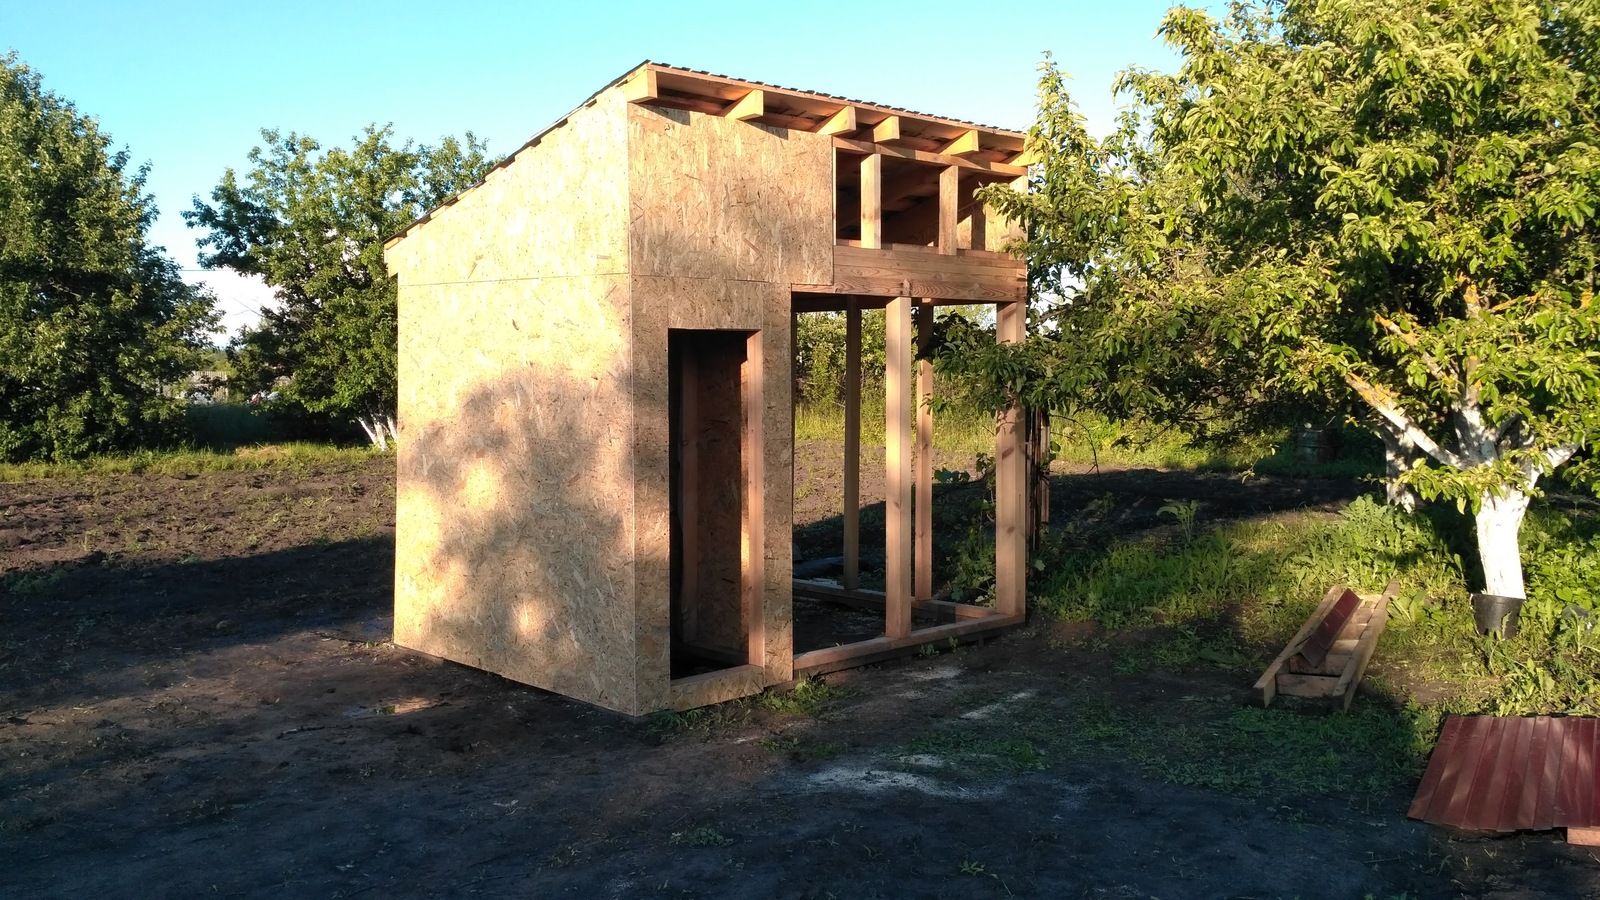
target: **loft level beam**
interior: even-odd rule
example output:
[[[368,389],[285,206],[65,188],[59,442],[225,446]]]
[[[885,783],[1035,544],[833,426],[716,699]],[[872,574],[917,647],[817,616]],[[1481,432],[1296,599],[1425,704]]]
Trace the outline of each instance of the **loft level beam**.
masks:
[[[933,597],[933,413],[931,405],[934,386],[934,374],[931,359],[925,358],[933,339],[934,306],[931,299],[919,299],[916,320],[917,361],[916,366],[915,442],[914,565],[914,601],[927,601]]]
[[[903,296],[891,301],[886,312],[885,442],[886,446],[886,557],[885,580],[886,610],[885,633],[889,639],[903,638],[910,633],[912,602],[912,474],[908,440],[910,428],[912,386],[910,382],[911,354],[911,300]]]
[[[766,93],[762,90],[752,90],[729,106],[723,116],[728,118],[745,121],[758,118],[766,114]]]
[[[952,166],[1013,178],[1023,177],[1029,174],[1026,167],[977,159],[971,159],[902,147],[896,147],[874,142],[857,140],[835,136],[833,140],[835,148],[859,154],[881,154],[933,165]]]
[[[872,140],[876,143],[885,143],[901,140],[901,120],[899,116],[889,116],[872,127]]]
[[[845,406],[843,491],[844,561],[842,582],[845,589],[854,590],[859,587],[860,552],[860,507],[859,492],[861,381],[861,305],[858,299],[850,297],[846,313]]]
[[[996,473],[996,609],[1004,616],[1022,616],[1025,611],[1026,579],[1026,491],[1027,477],[1023,438],[1022,410],[1014,406],[1004,413],[997,431],[995,459]],[[998,342],[1009,344],[1023,342],[1025,335],[1026,302],[1014,302],[998,306],[996,326]]]

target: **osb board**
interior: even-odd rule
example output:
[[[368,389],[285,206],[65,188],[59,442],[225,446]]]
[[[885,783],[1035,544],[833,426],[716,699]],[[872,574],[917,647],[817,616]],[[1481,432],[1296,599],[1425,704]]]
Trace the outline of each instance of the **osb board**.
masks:
[[[602,93],[535,144],[520,150],[513,162],[492,171],[483,184],[461,195],[454,204],[443,208],[388,249],[385,256],[390,272],[399,275],[402,283],[481,281],[503,278],[620,273],[627,270],[627,103],[617,91]]]
[[[635,276],[631,281],[634,382],[634,493],[637,528],[635,543],[635,598],[638,627],[638,679],[641,707],[651,710],[673,706],[670,688],[670,601],[668,328],[724,329],[760,332],[765,393],[762,425],[763,497],[763,625],[766,685],[789,681],[792,657],[791,595],[792,445],[788,287],[760,282]]]
[[[830,283],[833,263],[833,149],[831,137],[691,112],[631,104],[627,111],[631,216],[629,269],[634,275],[746,280],[788,284]]]
[[[401,345],[410,365],[407,392],[437,392],[440,417],[413,416],[402,400],[403,429],[398,464],[395,642],[619,711],[639,713],[634,682],[632,463],[627,411],[630,383],[626,362],[627,286],[623,275],[405,289],[449,295],[449,328],[430,315],[411,314],[423,304],[401,304],[401,332],[420,336]],[[511,310],[533,306],[544,310],[536,339],[504,325]]]
[[[400,381],[395,642],[622,712],[640,713],[635,672],[630,332],[631,304],[625,268],[627,217],[625,118],[620,100],[603,95],[479,187],[392,247],[387,258],[399,275]]]

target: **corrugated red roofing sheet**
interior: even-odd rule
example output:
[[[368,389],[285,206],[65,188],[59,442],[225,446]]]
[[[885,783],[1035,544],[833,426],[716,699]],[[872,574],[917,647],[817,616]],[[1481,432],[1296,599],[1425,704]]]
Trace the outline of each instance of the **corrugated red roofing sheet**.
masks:
[[[1600,719],[1571,717],[1453,717],[1447,720],[1408,815],[1426,822],[1472,830],[1501,831],[1600,827],[1600,789],[1595,784],[1600,771]]]

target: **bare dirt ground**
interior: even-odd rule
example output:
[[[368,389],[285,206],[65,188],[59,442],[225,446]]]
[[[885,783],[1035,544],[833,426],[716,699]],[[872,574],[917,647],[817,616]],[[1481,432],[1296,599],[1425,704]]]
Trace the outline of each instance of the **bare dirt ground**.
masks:
[[[1091,739],[1126,713],[1190,724],[1241,701],[1238,677],[1217,671],[1117,673],[1102,642],[1045,620],[988,644],[831,676],[818,704],[787,697],[682,715],[635,721],[389,645],[393,498],[392,460],[306,470],[36,481],[0,487],[0,896],[611,897],[849,898],[894,897],[1600,897],[1600,862],[1550,833],[1492,839],[1449,835],[1404,819],[1410,784],[1379,798],[1303,797],[1277,784],[1246,793],[1178,784]],[[1202,495],[1219,516],[1338,504],[1355,486],[1143,472],[1064,475],[1056,489],[1058,509],[1113,493],[1132,530],[1159,524],[1153,509],[1163,500]],[[801,489],[826,452],[801,452]]]

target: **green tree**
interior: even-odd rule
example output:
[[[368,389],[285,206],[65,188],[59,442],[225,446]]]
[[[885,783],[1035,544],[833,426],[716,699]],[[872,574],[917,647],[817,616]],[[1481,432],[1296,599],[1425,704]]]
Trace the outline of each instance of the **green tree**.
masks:
[[[1019,352],[990,351],[965,365],[986,370],[997,389],[1054,400],[1179,414],[1199,406],[1264,407],[1298,395],[1357,410],[1392,446],[1404,483],[1473,511],[1486,591],[1524,596],[1517,533],[1539,478],[1568,462],[1600,432],[1600,312],[1593,303],[1600,168],[1596,116],[1600,69],[1600,5],[1592,0],[1289,0],[1234,7],[1222,22],[1184,7],[1169,12],[1160,30],[1184,59],[1175,75],[1130,70],[1118,84],[1132,99],[1116,132],[1101,142],[1088,138],[1054,67],[1046,63],[1033,146],[1041,161],[1035,194],[989,198],[1031,225],[1030,254],[1043,270],[1059,338]],[[1565,469],[1569,481],[1595,483],[1596,468],[1584,455]]]
[[[199,364],[217,320],[210,297],[182,283],[175,263],[145,239],[157,210],[144,190],[147,166],[130,169],[127,151],[112,152],[110,138],[69,102],[44,89],[40,75],[10,54],[0,57],[0,459],[73,458],[172,440],[178,436],[184,407],[177,388]]]
[[[184,216],[191,227],[208,229],[199,241],[202,264],[260,277],[274,290],[276,305],[261,309],[261,322],[236,334],[229,347],[241,390],[277,394],[277,402],[332,420],[357,421],[375,443],[383,447],[394,434],[397,329],[396,290],[383,262],[382,243],[441,202],[480,179],[490,166],[482,145],[469,132],[464,142],[445,137],[437,147],[395,143],[390,127],[368,126],[348,147],[325,150],[312,138],[263,129],[263,145],[249,151],[250,170],[242,179],[229,168],[206,204],[198,198]]]

